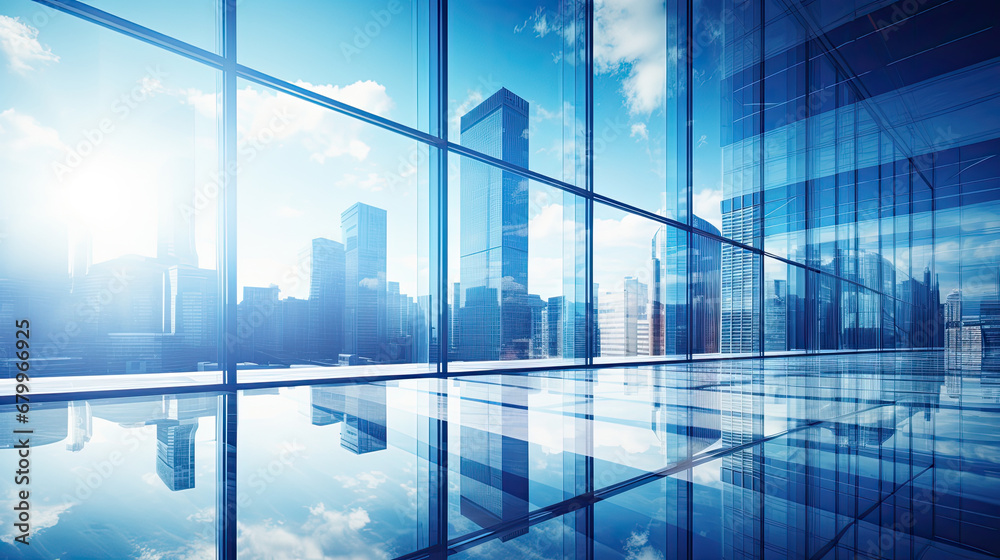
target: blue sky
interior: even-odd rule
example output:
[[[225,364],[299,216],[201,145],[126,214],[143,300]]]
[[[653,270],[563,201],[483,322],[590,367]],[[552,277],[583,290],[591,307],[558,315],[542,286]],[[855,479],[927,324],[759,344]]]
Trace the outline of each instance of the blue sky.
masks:
[[[92,236],[95,262],[128,253],[154,255],[158,193],[184,176],[195,186],[199,265],[215,268],[217,135],[215,101],[217,71],[29,1],[1,0],[0,7],[0,67],[5,86],[0,93],[0,151],[12,203],[0,210],[12,232],[23,222],[24,245],[39,262],[85,232]],[[388,278],[411,296],[427,292],[427,149],[417,143],[249,83],[240,82],[239,285],[280,284],[283,297],[306,297],[308,270],[300,255],[314,236],[340,240],[340,213],[359,200],[388,210]],[[426,128],[425,35],[410,2],[266,2],[247,0],[239,4],[239,62],[417,129]],[[557,2],[450,3],[449,101],[452,141],[460,142],[456,118],[503,85],[530,102],[530,168],[572,183],[577,104],[571,81],[578,69],[566,55],[575,31],[558,12]],[[663,6],[637,0],[604,0],[595,3],[595,190],[654,212],[672,216],[663,185],[676,165],[667,150],[667,103],[682,92],[667,87],[666,65],[678,53],[661,42],[666,15]],[[718,114],[721,45],[713,31],[711,2],[699,2],[696,24],[706,30],[696,55],[693,213],[720,226],[721,173]],[[529,291],[547,297],[562,294],[563,245],[574,229],[564,221],[562,193],[531,183]],[[613,285],[645,264],[651,233],[637,218],[597,207],[595,234],[595,282]],[[213,1],[185,0],[181,10],[110,0],[94,4],[212,51],[215,47]],[[461,158],[451,157],[451,238],[460,235],[458,205]],[[459,279],[459,261],[451,258],[451,282]],[[111,132],[94,135],[105,124]]]
[[[70,242],[85,232],[92,237],[95,262],[129,253],[154,256],[159,191],[187,176],[195,186],[199,261],[202,267],[215,268],[216,71],[29,1],[1,1],[5,87],[0,94],[1,127],[10,184],[25,185],[19,207],[65,225]],[[389,278],[411,295],[427,292],[426,225],[427,149],[417,143],[243,81],[240,87],[239,285],[280,284],[283,296],[307,297],[307,271],[300,254],[314,236],[340,240],[340,213],[358,200],[387,209],[389,221]],[[409,3],[247,2],[240,3],[240,62],[415,128],[425,128],[426,83],[421,80],[424,40]],[[525,2],[496,5],[455,2],[451,3],[449,81],[453,141],[459,141],[456,118],[502,86],[530,101],[530,168],[573,183],[576,177],[563,173],[564,159],[572,162],[575,97],[563,83],[579,69],[563,54],[573,32],[559,14],[556,2]],[[662,213],[666,79],[659,67],[667,55],[655,38],[663,10],[638,12],[629,0],[599,3],[595,118],[614,132],[603,139],[596,169],[599,190]],[[573,230],[562,219],[562,194],[556,190],[532,183],[530,291],[546,297],[562,294],[563,237]],[[97,6],[214,51],[212,1],[188,0],[181,9],[164,10],[117,1],[95,2]],[[596,245],[623,249],[603,251],[597,281],[606,284],[621,279],[646,258],[649,232],[630,238],[599,236]],[[458,223],[458,189],[452,185],[452,221]],[[459,181],[460,158],[452,157],[452,183]],[[454,259],[451,280],[458,279],[458,261]],[[622,31],[639,23],[639,33]],[[53,171],[39,176],[39,166]],[[109,132],[94,136],[105,125]]]

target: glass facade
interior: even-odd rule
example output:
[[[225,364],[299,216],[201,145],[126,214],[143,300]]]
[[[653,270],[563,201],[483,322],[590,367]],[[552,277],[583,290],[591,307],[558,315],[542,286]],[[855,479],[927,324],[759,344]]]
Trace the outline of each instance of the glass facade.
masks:
[[[5,117],[6,202],[3,289],[5,323],[30,310],[50,338],[45,353],[49,375],[218,372],[248,380],[356,375],[359,367],[422,373],[481,367],[549,365],[732,355],[947,347],[946,301],[953,299],[952,352],[993,353],[990,311],[997,296],[991,218],[996,189],[992,27],[971,24],[970,11],[993,17],[994,8],[966,2],[815,4],[710,0],[647,6],[563,1],[535,7],[393,2],[370,8],[303,5],[302,16],[358,21],[335,47],[323,44],[315,28],[261,30],[276,17],[273,6],[214,8],[215,48],[204,37],[206,2],[187,11],[198,23],[186,29],[175,16],[127,5],[4,3],[10,39]],[[513,21],[508,50],[472,57],[472,20]],[[61,116],[59,99],[39,89],[68,91],[99,60],[103,79],[73,99],[74,116]],[[938,16],[957,23],[941,36],[919,32]],[[330,50],[329,63],[309,66],[295,53]],[[974,54],[942,57],[965,42]],[[58,53],[87,42],[91,52]],[[54,213],[46,197],[68,201]],[[52,174],[32,173],[42,163]]]
[[[805,483],[790,464],[829,459],[809,446],[846,446],[851,477],[883,458],[894,434],[933,439],[933,427],[895,422],[917,405],[896,404],[891,419],[862,412],[842,426],[831,411],[804,442],[784,433],[768,440],[757,384],[762,362],[849,353],[902,352],[923,356],[957,377],[1000,369],[1000,6],[979,0],[543,0],[504,2],[444,0],[126,2],[118,0],[0,0],[0,406],[12,405],[26,378],[49,400],[81,391],[89,396],[61,407],[71,425],[89,433],[91,404],[116,391],[155,393],[160,410],[113,422],[123,429],[149,426],[156,473],[171,493],[212,488],[221,501],[195,500],[173,509],[195,517],[207,506],[238,511],[231,485],[254,486],[235,459],[239,402],[268,400],[279,385],[319,384],[293,392],[315,427],[339,424],[341,447],[351,457],[400,456],[419,493],[402,493],[414,523],[382,556],[415,554],[502,526],[490,554],[506,555],[527,530],[516,523],[534,512],[630,479],[647,459],[604,456],[599,442],[618,438],[613,428],[560,421],[565,437],[538,444],[521,409],[551,405],[647,427],[661,448],[687,460],[721,442],[734,448],[696,491],[690,478],[660,477],[671,556],[698,557],[704,546],[738,558],[780,532],[790,556],[847,554],[766,519],[769,483],[781,497]],[[688,432],[678,433],[674,396],[657,397],[642,415],[615,407],[673,381],[644,374],[671,362],[700,383],[699,366],[723,359],[748,359],[740,390],[688,401]],[[590,534],[592,558],[595,519],[624,513],[610,494],[584,516],[562,511],[545,520],[569,550],[574,533]],[[236,546],[236,514],[199,541],[209,556],[232,557]],[[415,377],[421,395],[404,406],[366,379]],[[619,367],[623,395],[604,399],[592,376]],[[511,371],[568,371],[549,385],[517,382]],[[727,530],[695,538],[690,525],[697,516],[718,517]],[[390,443],[402,409],[413,425],[404,454]],[[433,398],[448,402],[461,427],[448,431]],[[440,378],[483,373],[454,394]],[[798,503],[779,506],[789,515],[831,517]],[[202,451],[219,459],[208,475],[192,469]],[[270,518],[242,503],[240,515],[265,528]],[[855,508],[869,505],[868,481],[855,488]],[[788,473],[766,483],[764,457]],[[639,537],[620,556],[647,557]],[[444,551],[475,556],[478,543]],[[854,538],[872,519],[853,517]],[[63,423],[59,406],[38,411]],[[110,558],[140,553],[108,548]],[[180,532],[185,516],[165,521]]]
[[[6,202],[3,291],[5,322],[30,310],[50,337],[44,354],[51,375],[222,372],[248,380],[356,375],[358,367],[421,373],[530,361],[517,367],[724,355],[927,348],[993,353],[991,310],[998,294],[991,221],[996,183],[992,27],[970,24],[973,7],[987,23],[995,10],[965,2],[906,4],[871,2],[835,6],[713,0],[643,6],[564,1],[532,8],[398,2],[369,8],[303,5],[302,16],[355,20],[336,47],[324,46],[315,28],[261,30],[277,15],[269,5],[213,10],[216,48],[205,37],[206,19],[186,29],[175,16],[134,6],[4,3],[15,47],[9,47],[5,118]],[[477,18],[513,22],[508,51],[473,58],[467,23]],[[104,78],[73,99],[74,116],[61,116],[59,98],[39,89],[68,91],[99,58]],[[938,16],[957,22],[942,36],[919,32]],[[309,66],[295,52],[332,51],[329,63]],[[942,56],[964,42],[977,48],[962,56]],[[947,337],[946,301],[951,296],[955,317]],[[86,42],[93,51],[59,54]],[[54,213],[46,197],[68,201]],[[211,1],[187,11],[195,20]],[[119,276],[131,278],[113,297]]]

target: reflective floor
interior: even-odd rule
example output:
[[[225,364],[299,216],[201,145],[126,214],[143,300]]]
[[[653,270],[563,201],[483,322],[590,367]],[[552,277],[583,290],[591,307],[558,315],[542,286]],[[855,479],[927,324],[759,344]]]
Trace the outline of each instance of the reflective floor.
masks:
[[[817,558],[993,558],[1000,549],[1000,373],[946,371],[942,353],[783,358],[520,374],[502,374],[242,391],[236,398],[236,491],[232,494],[239,557],[269,559],[443,557],[445,553],[461,558]],[[18,533],[9,521],[21,486],[14,486],[16,410],[0,408],[0,490],[3,501],[0,558],[216,558],[217,505],[226,485],[217,428],[233,395],[192,394],[34,404],[31,413],[31,546],[12,542]]]

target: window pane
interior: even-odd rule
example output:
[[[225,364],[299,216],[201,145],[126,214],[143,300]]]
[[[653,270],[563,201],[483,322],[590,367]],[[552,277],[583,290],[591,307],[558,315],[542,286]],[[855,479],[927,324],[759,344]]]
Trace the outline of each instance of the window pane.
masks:
[[[585,348],[585,295],[583,281],[585,270],[584,202],[575,196],[472,159],[453,155],[450,159],[449,196],[449,265],[451,320],[450,360],[464,362],[479,362],[468,367],[502,367],[499,363],[481,363],[515,360],[548,360],[550,364],[582,361]],[[489,123],[482,123],[476,132],[485,136],[501,133]]]
[[[594,306],[597,310],[596,335],[599,339],[600,354],[595,360],[608,362],[664,356],[676,359],[686,359],[688,351],[688,244],[686,231],[597,204],[595,208],[594,230],[595,264]],[[696,259],[694,264],[711,264],[711,259]],[[695,344],[703,344],[701,337],[696,337]],[[694,323],[702,326],[703,320],[699,317]],[[711,276],[712,270],[699,271]],[[704,309],[699,301],[699,310]]]
[[[427,251],[427,148],[421,144],[292,97],[242,82],[238,94],[239,118],[238,311],[237,343],[241,370],[267,368],[269,372],[244,373],[256,379],[262,376],[345,375],[358,372],[356,367],[339,372],[312,372],[309,367],[362,366],[428,363],[429,294]]]
[[[422,130],[427,129],[425,112],[420,107],[429,107],[426,76],[428,12],[427,2],[419,0],[370,0],[343,2],[318,2],[296,0],[280,2],[241,2],[238,9],[238,54],[240,63],[344,103]]]
[[[684,84],[686,60],[677,53],[683,52],[685,15],[677,2],[658,2],[634,3],[596,2],[594,8],[594,191],[652,212],[682,221],[687,220],[686,95]]]
[[[436,473],[437,466],[428,460],[427,427],[437,422],[436,411],[425,416],[430,398],[428,387],[437,380],[408,381],[299,387],[241,392],[239,401],[240,417],[237,478],[238,553],[240,557],[309,557],[313,550],[318,557],[388,558],[412,552],[426,545],[429,510],[437,507],[438,488],[429,486],[429,473]],[[282,422],[275,422],[275,413],[281,414]]]
[[[769,258],[765,258],[764,267],[764,349],[766,353],[802,352],[808,349],[806,314],[805,310],[806,304],[805,289],[806,269]]]
[[[0,194],[0,338],[14,341],[15,321],[29,320],[32,337],[32,370],[36,376],[190,372],[216,369],[218,333],[218,292],[216,266],[217,194],[216,72],[191,61],[74,18],[29,3],[5,4],[4,23],[35,46],[35,56],[25,59],[11,58],[0,94],[0,169],[4,170]],[[33,27],[39,13],[49,18],[43,28]]]
[[[62,402],[31,402],[30,424],[17,424],[15,405],[0,405],[0,424],[31,428],[29,481],[15,488],[13,475],[3,488],[12,506],[16,505],[15,490],[30,491],[29,547],[13,541],[18,534],[11,531],[0,546],[6,558],[52,558],[54,554],[84,558],[128,558],[140,555],[180,558],[211,558],[216,556],[216,505],[220,484],[216,464],[219,445],[215,436],[219,416],[218,394],[189,394]],[[0,442],[0,460],[13,467],[19,462],[18,437],[6,429]],[[86,537],[101,532],[101,538]]]
[[[225,0],[173,0],[169,2],[138,2],[127,0],[90,0],[86,3],[97,8],[193,45],[202,49],[214,52],[218,51],[218,30],[220,26],[218,15],[220,3]],[[71,17],[63,13],[60,17]],[[244,3],[240,3],[241,10]]]
[[[448,43],[449,111],[450,123],[449,140],[518,166],[530,169],[578,186],[585,186],[583,132],[585,111],[584,16],[584,3],[577,0],[546,0],[542,2],[483,2],[472,0],[448,2],[449,30]],[[493,121],[510,131],[509,139],[482,138],[481,121]]]
[[[695,0],[692,5],[693,43],[690,47],[692,70],[691,134],[692,154],[692,211],[722,231],[723,235],[748,245],[759,246],[761,211],[761,145],[760,50],[761,46],[760,5],[752,2],[735,3],[722,0]]]
[[[722,247],[722,264],[721,331],[720,352],[724,354],[756,354],[760,351],[761,331],[761,255],[723,242]]]
[[[560,389],[566,386],[562,380],[544,375],[518,373],[511,375],[478,375],[450,380],[448,384],[448,454],[462,459],[448,462],[448,489],[441,492],[448,507],[448,538],[457,538],[479,530],[492,528],[498,523],[518,521],[539,508],[554,505],[562,500],[564,484],[585,483],[573,467],[574,457],[572,453],[576,431],[569,431],[553,416],[553,412],[569,416],[577,412]],[[535,530],[515,530],[501,537],[498,542],[524,543]],[[549,428],[543,442],[533,428],[543,423]]]

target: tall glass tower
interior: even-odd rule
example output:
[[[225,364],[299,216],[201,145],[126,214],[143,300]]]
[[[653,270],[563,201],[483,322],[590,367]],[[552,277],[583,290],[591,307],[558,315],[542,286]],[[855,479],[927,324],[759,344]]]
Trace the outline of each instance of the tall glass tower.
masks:
[[[380,344],[386,341],[387,335],[386,246],[386,210],[357,202],[341,214],[342,236],[345,248],[345,277],[344,352],[377,361]]]
[[[530,312],[527,302],[528,256],[528,183],[525,178],[468,158],[461,163],[461,221],[460,268],[462,293],[460,359],[472,360],[527,359],[530,345]],[[527,169],[528,165],[528,102],[503,87],[461,118],[461,145]]]
[[[343,244],[324,238],[317,238],[312,240],[309,250],[308,258],[310,263],[310,282],[309,301],[310,351],[315,357],[336,359],[343,348],[343,338],[345,294],[345,252]]]

